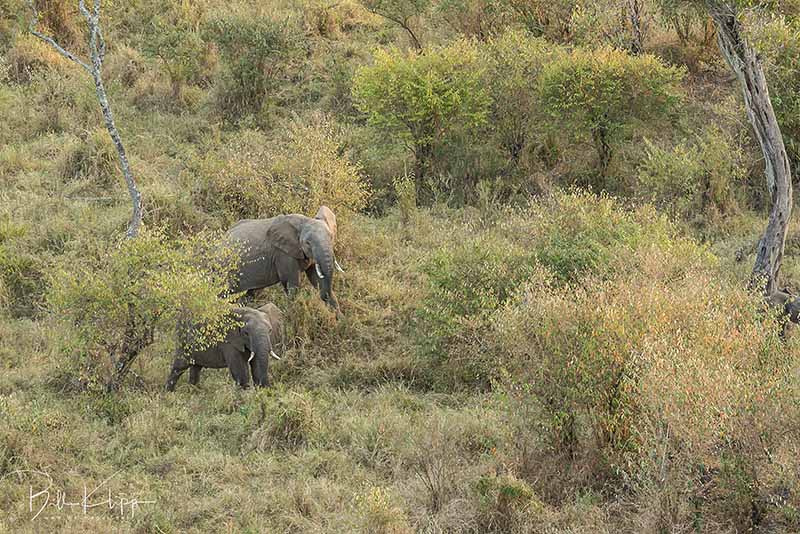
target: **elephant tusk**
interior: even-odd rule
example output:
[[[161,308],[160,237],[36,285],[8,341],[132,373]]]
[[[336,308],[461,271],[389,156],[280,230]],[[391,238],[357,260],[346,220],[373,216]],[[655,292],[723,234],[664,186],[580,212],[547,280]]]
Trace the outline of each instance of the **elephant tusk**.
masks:
[[[341,266],[338,262],[338,260],[334,260],[335,266],[341,273],[343,273],[345,272]]]
[[[325,278],[319,266],[319,264],[315,264],[316,272],[318,276],[320,279],[324,279]]]
[[[277,360],[280,361],[281,359],[274,351],[270,351],[271,356]]]
[[[248,360],[248,362],[251,362],[253,359],[255,355],[254,352],[251,351],[250,356]]]

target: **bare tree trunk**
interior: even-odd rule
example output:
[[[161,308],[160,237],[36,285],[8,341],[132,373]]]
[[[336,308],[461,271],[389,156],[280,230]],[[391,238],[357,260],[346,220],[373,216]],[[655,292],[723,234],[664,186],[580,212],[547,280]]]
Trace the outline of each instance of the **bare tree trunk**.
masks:
[[[766,230],[759,242],[756,260],[751,276],[750,287],[764,290],[765,295],[771,295],[777,288],[777,280],[784,252],[786,235],[792,207],[792,190],[790,166],[781,132],[771,102],[763,69],[756,52],[744,38],[734,5],[726,1],[706,0],[712,18],[716,26],[719,47],[741,84],[748,116],[764,156],[767,185],[772,201],[772,205]]]
[[[128,189],[132,204],[132,215],[126,234],[130,239],[138,234],[142,219],[142,199],[129,164],[122,140],[116,127],[102,78],[102,67],[106,51],[106,47],[99,21],[100,13],[100,0],[95,0],[92,13],[85,7],[84,0],[80,0],[79,5],[80,12],[86,20],[90,35],[89,47],[90,51],[90,61],[86,62],[62,47],[52,38],[41,33],[36,28],[39,21],[39,15],[32,0],[27,0],[33,15],[30,25],[30,33],[47,43],[63,56],[84,68],[92,77],[95,84],[96,94],[103,114],[106,127],[118,153],[121,167]]]
[[[642,4],[642,0],[628,0],[628,17],[631,27],[631,42],[630,49],[632,54],[637,55],[644,53],[644,35],[646,30],[644,18],[644,8]]]

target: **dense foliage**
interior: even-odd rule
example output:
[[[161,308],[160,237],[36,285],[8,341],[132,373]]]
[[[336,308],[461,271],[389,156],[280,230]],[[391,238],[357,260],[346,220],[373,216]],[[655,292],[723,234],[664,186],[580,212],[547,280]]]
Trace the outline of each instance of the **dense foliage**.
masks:
[[[701,2],[677,0],[490,0],[103,1],[102,24],[109,48],[102,76],[144,200],[144,227],[138,239],[123,240],[130,209],[115,153],[86,73],[27,32],[29,12],[23,0],[0,0],[0,458],[0,531],[484,533],[665,532],[795,532],[800,530],[799,341],[793,329],[782,339],[783,319],[745,290],[768,203],[761,153],[750,132],[737,83],[715,47],[714,31]],[[334,279],[342,317],[329,310],[305,280],[293,300],[277,285],[257,293],[255,305],[273,301],[288,316],[284,359],[270,363],[270,389],[237,390],[226,371],[206,370],[196,388],[182,381],[171,395],[162,390],[184,320],[198,326],[202,345],[216,342],[231,325],[225,286],[236,261],[218,239],[238,219],[292,212],[313,215],[322,203],[337,213],[336,257],[345,269]],[[793,164],[798,165],[798,2],[741,2],[746,37],[757,45]],[[45,473],[52,478],[51,505],[63,489],[71,501],[85,487],[155,502],[121,509],[52,507],[32,522],[29,502]],[[83,56],[87,39],[76,0],[37,0],[41,30]],[[794,217],[784,259],[782,287],[800,288]]]

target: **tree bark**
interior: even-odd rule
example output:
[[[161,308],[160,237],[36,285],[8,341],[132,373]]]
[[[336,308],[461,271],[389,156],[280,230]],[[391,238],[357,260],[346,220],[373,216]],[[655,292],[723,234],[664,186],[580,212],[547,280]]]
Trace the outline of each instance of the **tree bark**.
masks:
[[[705,0],[717,30],[718,43],[721,51],[740,83],[744,97],[747,114],[764,156],[767,185],[772,201],[767,227],[759,242],[757,254],[750,281],[750,289],[760,289],[769,296],[777,290],[777,281],[784,252],[786,236],[792,208],[792,187],[790,166],[781,132],[771,102],[763,69],[757,54],[744,37],[735,6],[727,1]]]
[[[641,55],[644,51],[644,36],[645,32],[644,9],[641,0],[628,0],[627,4],[628,10],[628,17],[631,27],[631,39],[630,50],[633,55]]]
[[[90,32],[89,48],[91,57],[88,62],[81,59],[61,46],[52,38],[36,30],[39,20],[39,15],[32,0],[28,0],[28,4],[33,14],[29,29],[31,34],[47,43],[63,56],[84,68],[92,77],[95,85],[96,93],[104,118],[104,122],[118,154],[123,175],[127,185],[132,204],[132,215],[126,234],[128,238],[137,237],[142,219],[142,196],[137,186],[127,158],[126,152],[113,117],[102,78],[102,67],[106,51],[106,47],[99,21],[100,13],[100,0],[94,0],[93,11],[89,11],[85,6],[84,0],[80,0],[79,9],[86,21]]]

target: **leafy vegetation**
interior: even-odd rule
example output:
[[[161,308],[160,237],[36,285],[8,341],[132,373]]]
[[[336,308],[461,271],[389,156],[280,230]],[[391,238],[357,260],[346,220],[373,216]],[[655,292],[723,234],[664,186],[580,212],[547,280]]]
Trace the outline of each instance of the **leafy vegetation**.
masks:
[[[400,0],[259,2],[202,0],[103,2],[102,27],[109,46],[103,78],[144,199],[144,227],[137,239],[123,239],[130,212],[126,193],[89,79],[29,31],[25,1],[0,0],[0,412],[0,531],[477,533],[664,532],[797,532],[800,528],[799,341],[793,330],[780,337],[784,320],[745,289],[769,203],[760,151],[749,130],[739,88],[715,47],[713,27],[698,1]],[[257,293],[255,303],[275,302],[288,318],[283,361],[270,363],[271,388],[239,391],[224,371],[205,371],[198,387],[183,383],[171,394],[162,391],[183,320],[198,324],[200,344],[215,343],[230,326],[232,298],[222,297],[235,259],[219,239],[236,220],[291,212],[313,215],[322,203],[338,217],[336,290],[343,317],[333,314],[306,283],[291,301],[278,285]],[[798,13],[796,1],[744,12],[746,36],[758,46],[792,161],[797,164]],[[76,0],[37,0],[42,29],[79,54],[87,50]],[[141,501],[137,509],[50,507],[33,520],[29,494],[47,485],[51,476],[50,499],[80,500],[83,487]],[[781,284],[791,291],[800,287],[795,215],[790,226]]]

